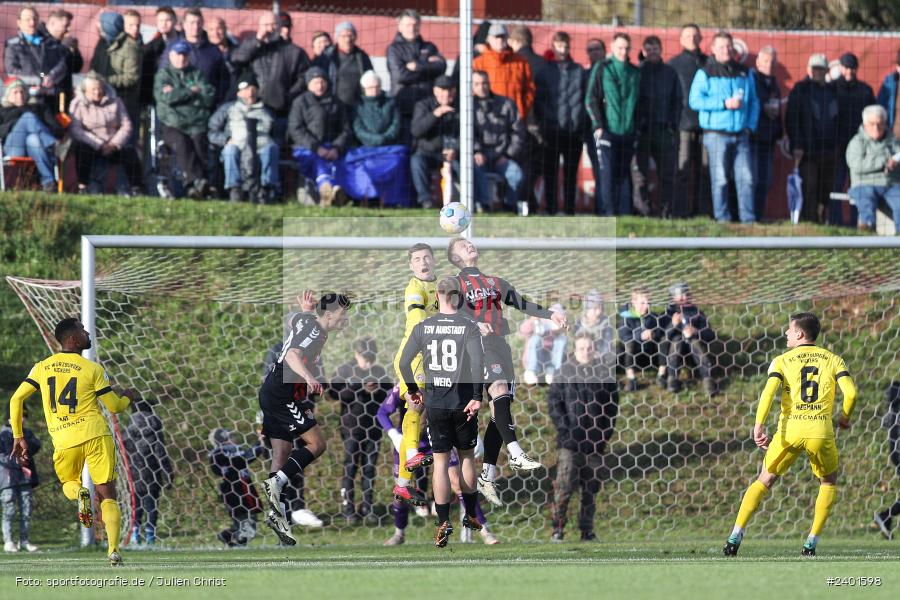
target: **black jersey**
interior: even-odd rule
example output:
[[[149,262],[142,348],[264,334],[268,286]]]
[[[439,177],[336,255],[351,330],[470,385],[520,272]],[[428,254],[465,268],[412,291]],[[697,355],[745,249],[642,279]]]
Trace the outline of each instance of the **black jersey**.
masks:
[[[300,313],[293,319],[292,326],[282,345],[281,351],[274,361],[263,382],[262,389],[268,395],[288,402],[305,399],[307,395],[305,381],[284,364],[284,357],[290,349],[298,349],[302,356],[302,362],[311,372],[315,373],[317,361],[327,339],[327,333],[319,325],[316,319],[316,315],[311,313]]]
[[[402,350],[399,363],[401,374],[411,393],[418,390],[411,364],[416,355],[422,354],[425,373],[425,404],[427,408],[462,409],[473,399],[481,400],[483,385],[483,352],[479,328],[471,318],[460,313],[452,314],[439,313],[422,321],[415,326]]]

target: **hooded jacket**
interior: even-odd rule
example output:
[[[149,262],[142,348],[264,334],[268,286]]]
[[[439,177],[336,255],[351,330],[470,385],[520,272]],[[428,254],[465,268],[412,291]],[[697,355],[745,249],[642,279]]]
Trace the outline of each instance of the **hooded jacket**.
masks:
[[[173,469],[166,447],[162,423],[159,417],[151,411],[134,410],[123,435],[125,448],[128,454],[130,469],[136,493],[158,495],[161,489],[169,486],[173,476]]]
[[[117,148],[122,148],[131,135],[134,125],[129,119],[126,107],[122,99],[118,97],[110,85],[104,83],[104,95],[99,103],[90,102],[84,95],[80,86],[76,92],[76,96],[70,107],[70,114],[72,121],[68,129],[69,134],[73,140],[97,150],[105,143],[109,143]]]

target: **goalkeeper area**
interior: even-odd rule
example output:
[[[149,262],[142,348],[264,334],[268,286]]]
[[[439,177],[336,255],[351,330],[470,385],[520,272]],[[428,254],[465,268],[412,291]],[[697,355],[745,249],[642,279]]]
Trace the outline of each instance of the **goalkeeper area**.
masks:
[[[560,592],[567,598],[669,598],[673,600],[724,597],[735,599],[758,598],[770,593],[776,581],[779,598],[801,599],[822,597],[884,599],[897,597],[899,548],[874,541],[830,537],[815,562],[797,557],[800,541],[747,541],[738,560],[721,556],[721,540],[712,538],[677,542],[606,542],[602,544],[467,546],[452,543],[443,553],[419,546],[407,547],[307,545],[302,541],[295,549],[271,548],[231,552],[207,551],[130,552],[126,566],[112,571],[103,565],[101,552],[60,551],[25,557],[0,556],[0,583],[18,598],[192,598],[231,598],[264,597],[271,600],[303,598],[367,599],[400,593],[429,598],[440,589],[452,589],[452,597],[461,600],[484,598],[487,593],[506,598],[542,600]],[[415,590],[397,588],[404,581]]]

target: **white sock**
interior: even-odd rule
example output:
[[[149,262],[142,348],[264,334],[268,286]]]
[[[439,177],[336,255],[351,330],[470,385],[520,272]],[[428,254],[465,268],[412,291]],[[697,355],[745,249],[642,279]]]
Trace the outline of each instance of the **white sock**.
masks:
[[[280,493],[282,488],[289,483],[289,479],[280,469],[275,475],[276,485]]]
[[[398,477],[394,480],[396,481],[396,485],[403,487],[409,487],[410,483],[410,480],[405,479]]]
[[[395,535],[397,535],[401,537],[405,537],[405,531],[406,530],[395,527]]]
[[[512,459],[516,458],[522,454],[524,454],[524,452],[517,441],[513,441],[507,445],[507,449],[509,454]]]
[[[491,482],[495,480],[496,476],[496,466],[494,465],[485,463],[483,465],[481,477],[486,480]]]
[[[744,529],[740,527],[736,526],[735,526],[732,531],[731,536],[738,536],[742,538],[744,533]]]

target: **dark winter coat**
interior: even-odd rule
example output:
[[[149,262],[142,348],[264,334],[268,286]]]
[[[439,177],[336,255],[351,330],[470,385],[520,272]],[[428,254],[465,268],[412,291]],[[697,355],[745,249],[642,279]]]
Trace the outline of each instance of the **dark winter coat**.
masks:
[[[66,101],[68,105],[74,97],[73,92],[73,74],[80,72],[84,65],[84,61],[77,44],[77,39],[71,36],[67,36],[62,40],[57,40],[65,54],[66,66],[66,74],[59,83],[58,88],[60,92],[66,94]],[[40,24],[41,32],[48,37],[50,36],[46,29],[45,24]]]
[[[517,160],[523,152],[525,145],[525,129],[524,122],[520,119],[518,110],[514,102],[506,97],[491,94],[486,98],[474,97],[474,151],[483,153],[491,163],[496,160],[504,157]]]
[[[432,96],[416,103],[411,125],[411,133],[414,140],[415,149],[422,152],[439,153],[448,148],[459,149],[459,116],[457,110],[445,114],[439,118],[432,113],[439,105],[438,101]]]
[[[158,496],[162,489],[170,486],[173,476],[173,468],[167,451],[161,419],[151,411],[133,411],[128,425],[123,432],[124,446],[128,456],[130,470],[136,493],[142,495],[146,494]]]
[[[834,88],[836,94],[838,107],[837,134],[838,145],[844,149],[857,131],[862,122],[862,111],[866,107],[877,103],[872,88],[867,84],[858,80],[848,81],[841,77],[829,84]]]
[[[635,313],[630,305],[625,305],[620,313],[620,324],[618,328],[619,339],[623,343],[635,342],[642,343],[642,332],[648,330],[652,332],[650,341],[658,342],[666,338],[666,332],[670,324],[667,314],[659,315],[651,311],[642,316]]]
[[[753,74],[760,106],[760,114],[756,129],[751,138],[760,143],[772,144],[782,137],[783,130],[780,110],[774,119],[770,118],[763,109],[771,99],[781,99],[781,91],[774,76],[766,76],[754,70]]]
[[[39,486],[39,479],[33,456],[41,450],[41,443],[30,428],[24,428],[23,432],[29,451],[28,467],[31,471],[30,479],[26,477],[21,466],[10,456],[13,446],[13,435],[11,426],[7,424],[0,428],[0,491],[8,488],[35,487]]]
[[[569,356],[560,369],[548,391],[549,415],[557,430],[557,447],[585,454],[601,454],[612,436],[618,409],[618,390],[616,382],[597,376],[594,364],[579,364],[573,356]]]
[[[328,91],[320,98],[308,90],[294,100],[289,114],[288,125],[289,139],[296,145],[315,152],[322,144],[328,144],[343,154],[349,146],[351,139],[351,122],[347,108]]]
[[[806,156],[821,156],[835,152],[837,146],[838,106],[835,88],[827,84],[821,86],[808,77],[794,85],[788,99],[785,126],[792,151],[798,149],[803,150]]]
[[[55,112],[45,103],[32,101],[22,107],[14,106],[0,106],[0,141],[4,141],[19,119],[25,112],[31,112],[38,116],[41,120],[48,128],[51,134],[58,138],[62,137],[64,131],[55,118]]]
[[[213,448],[209,454],[210,465],[214,474],[222,479],[219,485],[220,495],[233,517],[241,518],[249,514],[259,513],[263,510],[259,495],[253,483],[249,469],[249,465],[259,457],[267,452],[262,443],[258,442],[251,447],[244,447],[231,443],[227,443]]]
[[[581,136],[584,130],[586,116],[584,99],[586,82],[583,68],[570,58],[565,61],[545,60],[542,68],[535,77],[536,91],[535,114],[545,133],[550,136],[555,132],[563,132]]]
[[[373,66],[368,54],[358,47],[354,47],[350,54],[345,54],[339,51],[336,45],[332,45],[318,58],[316,64],[326,71],[331,88],[339,100],[348,106],[355,107],[362,97],[360,82],[362,74],[369,70],[373,70]]]
[[[446,72],[446,61],[433,43],[424,41],[420,35],[414,41],[408,41],[398,32],[387,50],[387,60],[391,83],[391,94],[396,100],[401,115],[412,115],[416,102],[431,95],[434,80]],[[416,71],[410,71],[406,66],[410,62],[416,62]],[[435,56],[437,60],[428,60]]]
[[[691,304],[679,305],[671,304],[667,307],[665,324],[667,340],[676,341],[684,340],[683,330],[685,325],[689,325],[695,329],[697,338],[704,342],[708,343],[712,341],[716,338],[716,334],[709,325],[708,320],[704,313],[695,305]],[[676,312],[680,312],[682,316],[682,322],[676,326],[672,323],[672,317]]]
[[[684,103],[680,81],[676,70],[671,66],[661,62],[655,64],[645,60],[639,68],[640,74],[637,113],[638,129],[643,132],[653,131],[661,129],[676,131],[680,122],[680,114]]]
[[[690,91],[696,72],[706,64],[708,57],[701,52],[690,52],[684,49],[681,53],[671,59],[668,64],[676,71],[681,87],[682,104],[678,129],[682,131],[691,131],[700,132],[699,113],[691,108],[688,103]]]
[[[341,420],[342,436],[363,439],[380,440],[382,432],[376,421],[377,411],[393,387],[393,383],[388,377],[384,368],[377,364],[367,369],[361,367],[354,361],[338,367],[329,387],[331,395],[339,400],[341,405]],[[365,389],[365,383],[375,382],[378,386],[372,391]]]
[[[160,66],[161,60],[164,53],[169,42],[179,37],[174,35],[168,39],[163,38],[161,34],[157,33],[150,41],[142,45],[141,51],[142,55],[141,86],[139,97],[141,105],[155,104],[153,89],[155,75]],[[101,37],[98,41],[98,45],[105,42]]]
[[[38,83],[42,75],[49,76],[56,86],[60,86],[68,73],[67,58],[68,53],[59,42],[50,36],[39,31],[40,41],[38,45],[31,45],[20,32],[6,41],[4,51],[4,64],[6,76],[13,76],[29,78],[28,83]]]
[[[245,40],[233,52],[231,56],[232,63],[239,68],[250,68],[255,75],[260,87],[260,96],[265,104],[278,116],[284,116],[291,108],[292,102],[306,90],[305,73],[310,65],[310,60],[305,50],[279,37],[261,43],[255,36]]]
[[[352,125],[353,133],[361,146],[375,147],[396,144],[399,136],[400,121],[399,116],[394,99],[386,96],[382,91],[377,97],[361,97],[355,107]]]

